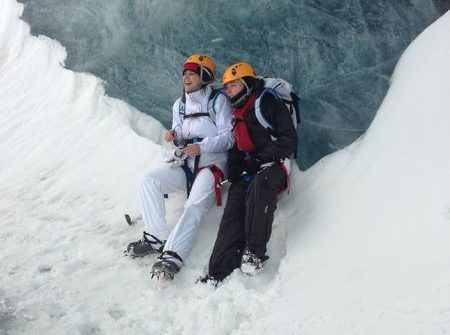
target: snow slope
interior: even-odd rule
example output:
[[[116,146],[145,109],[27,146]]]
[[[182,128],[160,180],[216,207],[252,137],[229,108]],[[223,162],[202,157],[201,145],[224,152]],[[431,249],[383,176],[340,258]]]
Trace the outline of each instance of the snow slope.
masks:
[[[143,173],[156,165],[162,128],[157,122],[122,102],[105,96],[101,81],[91,75],[76,73],[64,69],[65,50],[58,43],[43,36],[31,37],[27,24],[19,20],[23,8],[13,0],[0,0],[0,217],[1,263],[0,288],[0,334],[273,334],[445,334],[450,327],[450,247],[448,241],[450,222],[449,90],[450,84],[450,13],[444,16],[424,32],[407,50],[398,64],[389,92],[368,132],[353,145],[322,160],[304,174],[294,170],[291,194],[282,198],[279,204],[269,249],[271,257],[263,273],[257,278],[247,278],[237,271],[218,288],[192,284],[207,263],[217,229],[221,209],[212,210],[185,267],[170,286],[164,287],[149,281],[148,272],[153,259],[131,260],[121,255],[125,245],[139,236],[142,226],[127,227],[122,218],[125,210],[137,214],[136,186]],[[172,225],[182,206],[184,194],[168,200],[168,220]]]
[[[299,192],[290,200],[299,207],[289,209],[295,219],[289,222],[286,257],[280,270],[281,298],[275,300],[270,310],[270,316],[257,329],[269,333],[330,334],[448,334],[450,327],[450,64],[450,11],[420,35],[403,54],[392,77],[390,89],[371,126],[365,135],[349,147],[321,161],[303,175],[298,183]]]

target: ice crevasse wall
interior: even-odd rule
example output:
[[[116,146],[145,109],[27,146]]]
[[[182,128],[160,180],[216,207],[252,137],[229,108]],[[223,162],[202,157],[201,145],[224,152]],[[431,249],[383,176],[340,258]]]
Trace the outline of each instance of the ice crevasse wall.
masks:
[[[59,41],[67,48],[67,67],[78,71],[91,73],[105,80],[107,94],[124,100],[161,121],[166,127],[170,127],[170,106],[180,93],[180,66],[188,54],[202,52],[212,55],[216,60],[219,78],[226,66],[241,60],[252,62],[258,74],[282,77],[292,82],[302,99],[302,123],[299,130],[300,146],[299,165],[304,170],[325,155],[351,143],[367,129],[386,91],[393,68],[401,52],[422,30],[439,16],[439,10],[445,10],[445,0],[371,1],[350,0],[346,1],[301,0],[263,1],[172,1],[154,0],[125,2],[120,0],[100,1],[43,0],[39,1],[19,0],[26,4],[24,19],[30,23],[34,34],[43,34]]]

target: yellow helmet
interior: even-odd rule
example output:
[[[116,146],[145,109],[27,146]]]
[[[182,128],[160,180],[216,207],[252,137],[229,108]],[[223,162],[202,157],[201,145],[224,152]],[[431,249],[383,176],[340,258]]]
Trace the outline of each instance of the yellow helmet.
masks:
[[[225,85],[230,82],[237,79],[241,79],[244,77],[249,77],[257,79],[256,78],[256,74],[253,68],[250,64],[246,63],[236,63],[227,68],[223,75],[222,83]]]
[[[183,66],[183,71],[188,70],[192,70],[195,72],[199,73],[200,77],[206,82],[213,81],[215,76],[215,64],[213,59],[203,54],[194,54],[187,58]],[[198,65],[200,68],[198,72],[191,66],[194,64]],[[202,72],[206,70],[206,76],[204,76]]]

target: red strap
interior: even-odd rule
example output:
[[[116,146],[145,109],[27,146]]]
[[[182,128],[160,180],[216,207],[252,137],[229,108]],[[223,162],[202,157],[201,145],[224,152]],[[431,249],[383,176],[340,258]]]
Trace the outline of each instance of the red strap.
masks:
[[[213,174],[215,182],[215,189],[216,203],[217,207],[222,205],[221,192],[221,188],[220,184],[224,179],[224,175],[221,169],[214,165],[207,166]]]
[[[221,169],[216,166],[216,165],[213,164],[206,167],[210,170],[213,175],[214,179],[214,181],[216,202],[217,207],[222,205],[221,192],[221,187],[220,183],[225,180],[224,179],[224,175]],[[204,168],[200,168],[196,170],[199,172]]]
[[[281,166],[282,170],[286,176],[287,180],[287,183],[286,188],[280,189],[280,193],[286,190],[287,190],[288,195],[289,194],[290,188],[290,177],[286,167],[283,163]]]

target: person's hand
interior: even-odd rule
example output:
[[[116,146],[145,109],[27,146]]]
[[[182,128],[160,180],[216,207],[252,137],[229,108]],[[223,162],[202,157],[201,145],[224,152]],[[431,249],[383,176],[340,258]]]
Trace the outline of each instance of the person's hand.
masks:
[[[182,150],[188,155],[193,156],[195,156],[200,155],[201,153],[200,145],[198,144],[191,144],[189,145]]]
[[[166,133],[164,135],[164,139],[166,142],[170,142],[174,140],[175,139],[173,131],[166,131]]]

